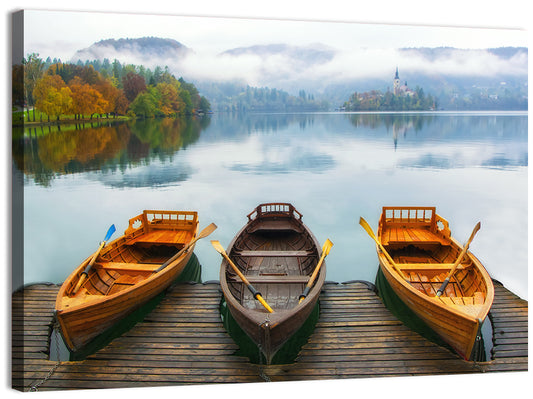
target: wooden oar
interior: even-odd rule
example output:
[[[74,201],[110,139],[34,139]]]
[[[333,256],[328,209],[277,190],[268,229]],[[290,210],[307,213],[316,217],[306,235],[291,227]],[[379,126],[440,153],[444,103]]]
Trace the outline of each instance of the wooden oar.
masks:
[[[448,275],[443,282],[441,286],[438,290],[436,295],[439,297],[441,296],[448,284],[456,269],[462,260],[466,253],[470,244],[473,239],[475,235],[480,229],[480,222],[478,222],[474,228],[469,239],[465,245],[463,249]]]
[[[240,278],[243,281],[254,297],[256,299],[266,308],[268,312],[273,313],[273,310],[263,298],[260,293],[255,289],[237,267],[231,260],[220,243],[220,242],[216,240],[212,240],[211,243],[217,252],[218,252],[223,256]]]
[[[164,263],[157,269],[152,273],[156,273],[162,270],[177,259],[191,247],[197,241],[210,235],[213,231],[217,229],[217,227],[213,222],[211,224],[204,228],[197,237],[188,244],[173,256]]]
[[[89,271],[96,260],[96,259],[103,248],[112,235],[116,230],[115,226],[114,224],[110,226],[104,239],[101,243],[99,247],[82,273],[80,277],[76,286],[72,292],[73,295],[76,294],[79,289],[87,277]]]
[[[318,263],[312,275],[303,292],[299,297],[299,303],[301,303],[307,296],[318,274],[320,268],[325,258],[328,254],[333,244],[329,239],[327,239],[322,248],[322,254]]]
[[[380,249],[382,253],[386,256],[388,260],[394,268],[400,275],[401,276],[405,278],[404,274],[403,273],[394,261],[390,255],[379,241],[375,235],[372,229],[366,220],[362,217],[360,217],[360,219],[359,223],[376,243]]]

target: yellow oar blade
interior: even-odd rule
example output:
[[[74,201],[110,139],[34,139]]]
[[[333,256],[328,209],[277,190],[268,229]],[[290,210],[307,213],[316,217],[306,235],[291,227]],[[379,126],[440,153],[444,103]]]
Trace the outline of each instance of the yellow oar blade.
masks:
[[[323,246],[322,251],[325,255],[326,256],[328,255],[333,245],[333,243],[328,239],[327,239]]]
[[[214,247],[216,251],[222,254],[226,253],[224,249],[218,240],[211,240],[211,243],[213,247]]]
[[[362,217],[360,217],[360,219],[359,223],[364,229],[368,234],[371,237],[377,242],[377,239],[371,227],[366,220]]]

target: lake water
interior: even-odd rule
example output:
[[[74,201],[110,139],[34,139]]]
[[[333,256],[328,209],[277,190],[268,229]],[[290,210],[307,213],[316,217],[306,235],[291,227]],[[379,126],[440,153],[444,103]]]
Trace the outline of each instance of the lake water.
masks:
[[[328,238],[335,244],[327,258],[327,280],[340,282],[358,279],[374,282],[378,265],[374,243],[357,222],[362,215],[376,231],[382,205],[436,206],[438,213],[449,221],[452,233],[460,242],[465,242],[478,220],[482,226],[470,247],[492,276],[521,297],[527,300],[527,204],[528,128],[527,113],[398,113],[380,114],[312,113],[307,114],[269,114],[217,115],[192,121],[160,120],[105,126],[85,127],[48,133],[47,128],[33,128],[14,140],[14,173],[23,172],[24,283],[45,282],[60,283],[86,257],[96,249],[112,223],[118,228],[114,238],[124,231],[130,218],[147,209],[195,210],[199,212],[200,229],[214,221],[219,227],[209,238],[197,243],[195,252],[202,265],[202,280],[218,280],[220,257],[208,241],[217,238],[225,247],[246,221],[246,215],[262,202],[291,202],[322,244]]]

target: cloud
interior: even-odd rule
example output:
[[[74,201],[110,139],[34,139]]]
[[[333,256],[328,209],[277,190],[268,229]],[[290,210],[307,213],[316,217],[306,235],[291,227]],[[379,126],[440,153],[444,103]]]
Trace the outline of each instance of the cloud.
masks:
[[[161,48],[142,48],[132,41],[125,46],[104,45],[92,46],[76,54],[83,59],[118,59],[122,62],[143,65],[150,68],[158,66],[168,66],[172,73],[189,81],[206,81],[229,82],[239,81],[252,86],[265,86],[288,90],[302,88],[320,89],[331,84],[339,84],[365,79],[390,80],[395,68],[399,67],[403,75],[419,75],[451,77],[466,77],[527,76],[528,70],[527,50],[496,51],[477,49],[461,49],[445,47],[431,48],[412,48],[404,49],[392,48],[364,47],[340,50],[323,44],[295,45],[281,44],[266,44],[230,49],[218,54],[208,52],[203,48],[196,49],[178,50],[168,46],[165,42],[161,43]]]
[[[272,86],[295,81],[308,81],[336,83],[349,80],[370,78],[387,79],[397,65],[405,72],[432,75],[441,75],[457,77],[466,76],[490,77],[500,75],[527,76],[528,70],[527,52],[519,52],[508,58],[499,56],[487,50],[442,49],[431,57],[416,49],[405,50],[380,48],[362,48],[351,51],[338,51],[330,59],[319,62],[303,62],[289,53],[268,54],[264,55],[249,53],[240,55],[204,56],[196,54],[188,57],[179,67],[182,74],[197,79],[229,80],[242,79],[252,85],[263,86]]]

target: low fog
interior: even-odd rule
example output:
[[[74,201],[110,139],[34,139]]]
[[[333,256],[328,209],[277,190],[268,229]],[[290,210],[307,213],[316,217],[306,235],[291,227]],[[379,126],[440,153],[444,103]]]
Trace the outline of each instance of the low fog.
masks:
[[[527,77],[528,68],[527,49],[518,50],[511,56],[502,56],[489,50],[445,48],[412,48],[408,49],[386,48],[361,48],[350,50],[341,50],[321,44],[315,44],[304,46],[293,46],[282,44],[273,44],[239,48],[212,54],[184,46],[180,49],[141,51],[134,46],[118,51],[112,46],[91,47],[78,52],[75,57],[84,60],[102,59],[107,58],[152,68],[159,66],[168,66],[171,73],[192,81],[239,81],[254,86],[260,87],[264,86],[282,89],[290,87],[309,87],[313,81],[315,88],[329,84],[339,84],[346,81],[369,79],[392,80],[391,74],[398,66],[401,75],[418,75],[456,77],[496,77],[500,76]]]

